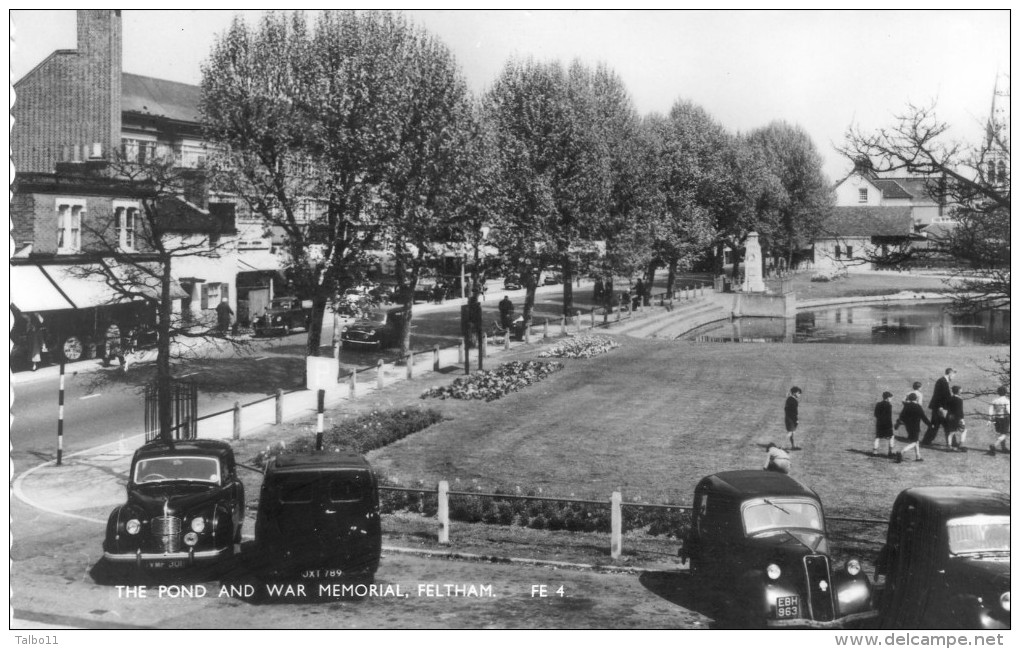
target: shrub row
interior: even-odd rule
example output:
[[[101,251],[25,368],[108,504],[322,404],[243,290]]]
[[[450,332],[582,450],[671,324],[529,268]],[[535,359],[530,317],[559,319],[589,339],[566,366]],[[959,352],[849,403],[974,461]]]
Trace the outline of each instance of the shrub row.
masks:
[[[496,489],[489,495],[449,495],[450,519],[458,522],[513,526],[542,530],[609,533],[611,523],[609,502],[603,505],[565,501],[500,498],[514,493],[504,489]],[[628,506],[623,508],[623,531],[645,530],[651,536],[681,537],[689,525],[690,515],[688,511]],[[438,507],[436,492],[397,492],[384,490],[380,493],[383,513],[406,511],[432,517],[436,515]],[[399,486],[392,481],[381,479],[381,485]],[[535,496],[540,494],[528,490],[517,495]],[[427,489],[420,483],[413,488]]]
[[[462,399],[481,399],[487,401],[494,401],[509,393],[514,392],[543,379],[550,374],[563,368],[560,362],[524,361],[514,361],[502,364],[494,369],[477,372],[467,377],[458,378],[448,386],[434,386],[422,393],[421,398],[433,397],[443,399],[451,398]]]
[[[572,338],[565,341],[548,350],[541,352],[538,357],[554,357],[589,358],[609,351],[619,345],[614,339],[603,336],[596,336],[586,335]]]
[[[362,454],[385,446],[426,428],[442,420],[442,414],[434,409],[405,408],[382,411],[376,411],[340,422],[324,433],[323,449],[331,452],[346,451]],[[253,463],[263,468],[270,458],[285,453],[307,453],[315,451],[315,436],[305,436],[291,442],[289,446],[278,446],[259,453]]]

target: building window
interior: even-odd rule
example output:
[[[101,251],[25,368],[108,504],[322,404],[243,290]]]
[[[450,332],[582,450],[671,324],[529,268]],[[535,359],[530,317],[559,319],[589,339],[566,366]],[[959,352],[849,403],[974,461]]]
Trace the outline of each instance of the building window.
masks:
[[[126,251],[131,251],[135,250],[136,244],[136,230],[138,225],[139,213],[137,206],[131,205],[115,205],[114,209],[117,232],[117,238],[119,249]]]
[[[845,247],[845,255],[847,259],[852,259],[853,255],[853,247],[849,245]]]
[[[201,293],[201,309],[215,309],[218,304],[223,300],[229,300],[229,284],[225,283],[210,282],[202,284]]]
[[[123,153],[125,160],[142,164],[155,162],[157,156],[157,146],[156,142],[127,138],[122,138]]]
[[[997,181],[1000,185],[1004,185],[1008,184],[1006,169],[1003,161],[999,160],[997,164]]]
[[[868,188],[861,188],[857,191],[859,192],[858,203],[868,203]]]
[[[841,257],[841,248],[839,244],[836,244],[834,248],[834,259],[839,260]]]
[[[81,251],[81,230],[82,218],[85,213],[85,205],[83,201],[57,199],[57,253],[62,254],[76,253]]]
[[[994,161],[989,161],[988,166],[987,179],[988,183],[994,185],[996,182],[996,166]]]

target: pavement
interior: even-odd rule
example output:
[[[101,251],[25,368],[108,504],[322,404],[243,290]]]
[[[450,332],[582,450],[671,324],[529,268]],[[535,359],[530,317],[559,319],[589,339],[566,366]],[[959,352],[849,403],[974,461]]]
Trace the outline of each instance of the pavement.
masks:
[[[105,526],[108,510],[123,502],[133,451],[144,442],[144,434],[140,432],[115,442],[64,455],[59,467],[54,459],[29,468],[14,478],[11,489],[14,496],[35,509],[59,516]],[[438,361],[433,353],[420,353],[415,356],[410,379],[406,365],[384,364],[381,385],[376,370],[358,374],[354,399],[403,381],[420,380],[429,385],[450,382],[462,374],[449,369],[464,366],[458,348],[439,349]],[[270,398],[242,408],[238,433],[243,436],[270,431],[276,424],[276,398]],[[294,421],[313,416],[317,411],[317,390],[301,390],[282,395],[283,422]],[[198,421],[198,438],[233,440],[235,432],[234,411],[229,411]],[[350,381],[321,385],[325,393],[325,411],[338,407],[352,399]],[[534,327],[530,342],[511,341],[509,349],[503,340],[490,341],[486,357],[495,358],[523,345],[537,346],[543,344],[544,327]],[[547,341],[590,331],[591,322],[582,316],[569,323],[549,324]],[[608,328],[595,330],[611,333],[635,322],[663,317],[664,307],[647,307],[618,321],[610,320]],[[456,308],[461,300],[448,301],[442,305],[415,305],[418,312]],[[59,368],[41,368],[23,380],[36,380],[59,372]],[[95,361],[78,363],[78,371],[94,371]],[[559,284],[540,288],[543,293],[563,290]],[[332,359],[318,359],[328,363]],[[517,296],[508,291],[512,299]]]

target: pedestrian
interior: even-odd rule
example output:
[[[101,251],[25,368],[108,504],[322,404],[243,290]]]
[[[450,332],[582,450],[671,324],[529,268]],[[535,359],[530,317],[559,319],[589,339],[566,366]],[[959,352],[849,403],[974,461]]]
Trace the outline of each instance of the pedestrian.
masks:
[[[433,288],[433,299],[436,304],[442,304],[444,300],[445,288],[443,284],[437,282]]]
[[[644,303],[645,285],[644,287],[643,279],[639,277],[635,285],[634,290],[635,295],[636,305],[643,305]]]
[[[620,295],[620,308],[622,311],[625,307],[628,312],[632,309],[631,295],[629,290],[624,290]]]
[[[912,385],[912,390],[904,399],[902,403],[905,405],[907,402],[909,395],[911,394],[915,395],[915,400],[918,405],[923,404],[923,394],[921,390],[922,386],[922,382],[918,381],[914,381]]]
[[[877,456],[881,440],[885,440],[887,444],[887,457],[894,457],[894,450],[895,442],[893,434],[894,430],[892,414],[892,406],[891,401],[893,393],[886,391],[882,393],[882,400],[876,403],[874,408],[875,426],[875,438],[873,444],[872,456]]]
[[[896,453],[897,462],[902,462],[903,454],[911,450],[914,451],[915,461],[923,461],[920,454],[920,445],[919,441],[920,431],[920,425],[922,421],[928,426],[931,422],[925,414],[919,398],[915,392],[911,392],[907,396],[902,410],[894,425],[894,430],[903,425],[906,431],[908,444],[900,452]]]
[[[501,327],[507,330],[511,329],[514,317],[514,306],[508,295],[504,295],[498,306],[500,318]]]
[[[961,452],[966,452],[965,444],[967,431],[964,415],[964,406],[963,399],[960,395],[961,387],[954,384],[951,388],[951,394],[945,416],[944,425],[947,446],[951,449],[955,449]]]
[[[792,466],[789,454],[771,441],[766,447],[767,458],[763,469],[785,474],[789,474]]]
[[[234,314],[229,304],[228,298],[224,297],[216,307],[217,321],[217,327],[221,334],[226,334],[229,330],[231,319]]]
[[[799,420],[799,400],[802,394],[801,388],[793,385],[785,402],[784,413],[785,426],[790,444],[790,450],[800,450],[800,447],[796,446],[795,439],[795,432],[797,431]]]
[[[125,362],[124,351],[122,343],[122,334],[119,326],[114,322],[107,327],[105,334],[105,343],[104,366],[109,367],[112,363],[112,359],[116,358],[123,369]]]
[[[957,374],[953,368],[946,368],[944,375],[936,381],[933,390],[933,394],[928,406],[931,411],[930,424],[921,442],[921,446],[930,446],[933,442],[940,426],[944,426],[945,413],[948,409],[951,393],[951,384]]]
[[[1008,452],[1006,445],[1006,440],[1010,433],[1010,400],[1005,386],[999,386],[997,389],[997,397],[989,407],[989,425],[994,427],[994,430],[997,435],[996,442],[990,445],[990,453],[995,456],[997,444],[1001,452]]]
[[[43,319],[41,315],[37,314],[23,315],[26,321],[26,334],[29,350],[30,359],[32,364],[32,372],[37,371],[44,345],[43,338]]]
[[[596,303],[601,303],[603,296],[604,286],[601,277],[595,279],[593,291],[593,301]]]

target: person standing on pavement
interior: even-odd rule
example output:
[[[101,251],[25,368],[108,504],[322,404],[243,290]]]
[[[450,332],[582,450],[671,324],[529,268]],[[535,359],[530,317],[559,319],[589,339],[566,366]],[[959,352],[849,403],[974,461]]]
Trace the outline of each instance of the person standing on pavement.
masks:
[[[894,449],[895,443],[893,434],[894,430],[892,414],[892,405],[891,400],[894,394],[886,390],[882,395],[882,400],[876,403],[874,408],[875,426],[875,438],[873,444],[872,456],[877,456],[879,451],[880,441],[885,440],[887,444],[887,457],[894,457]]]
[[[1006,439],[1010,434],[1010,402],[1005,386],[999,386],[997,390],[997,398],[993,401],[989,407],[989,426],[993,427],[997,437],[996,441],[990,447],[990,453],[995,456],[997,444],[1001,452],[1007,452]]]
[[[933,442],[940,426],[944,426],[945,412],[948,408],[951,395],[951,384],[956,374],[953,368],[946,368],[944,375],[937,380],[933,389],[933,394],[928,406],[931,411],[930,423],[921,442],[921,446],[930,446]]]
[[[110,367],[113,357],[118,360],[122,369],[125,365],[125,360],[122,334],[119,326],[114,322],[107,327],[105,334],[105,352],[103,366]]]
[[[967,432],[964,414],[964,403],[960,393],[961,389],[959,385],[952,385],[951,390],[951,395],[946,411],[944,426],[947,446],[951,449],[955,449],[961,452],[966,452],[965,443]]]
[[[217,328],[221,334],[226,334],[229,330],[233,313],[227,298],[223,298],[216,308],[217,320]]]
[[[643,279],[639,277],[634,287],[635,299],[634,307],[644,304],[644,300],[645,288],[644,284]]]
[[[790,450],[801,450],[796,446],[795,439],[795,432],[797,431],[799,420],[799,399],[802,393],[801,387],[793,386],[786,400],[784,408],[784,422],[790,444]]]
[[[515,311],[514,306],[508,295],[504,295],[498,306],[500,317],[501,327],[508,330],[512,327],[514,312]]]
[[[43,350],[43,320],[41,315],[36,314],[22,316],[26,322],[26,337],[28,342],[29,356],[32,364],[31,371],[36,372],[41,361],[41,354]]]
[[[770,442],[766,447],[767,458],[763,469],[773,471],[785,474],[789,474],[792,466],[791,459],[788,453],[779,447],[774,443]]]
[[[914,451],[915,461],[921,461],[919,438],[920,434],[920,425],[922,421],[927,425],[931,425],[915,392],[911,392],[907,396],[902,410],[894,425],[894,430],[898,429],[900,425],[903,425],[907,433],[908,444],[900,452],[896,453],[897,462],[902,462],[903,454],[911,450]]]

